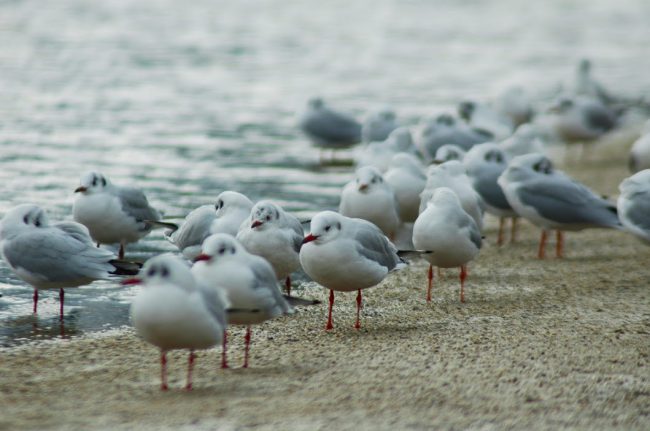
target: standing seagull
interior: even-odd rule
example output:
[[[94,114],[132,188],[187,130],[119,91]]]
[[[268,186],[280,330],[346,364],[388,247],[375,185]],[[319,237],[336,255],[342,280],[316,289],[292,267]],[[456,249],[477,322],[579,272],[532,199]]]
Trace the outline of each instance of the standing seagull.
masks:
[[[650,168],[637,173],[630,177],[622,181],[619,187],[621,194],[618,199],[617,206],[620,220],[626,230],[630,232],[650,246]]]
[[[440,187],[435,190],[432,197],[428,203],[425,211],[421,213],[414,225],[413,236],[413,243],[415,247],[430,264],[428,274],[427,302],[431,302],[431,293],[433,277],[433,266],[445,268],[460,267],[460,301],[465,303],[464,292],[464,284],[467,274],[467,263],[475,258],[481,248],[482,242],[480,230],[474,219],[463,209],[456,193],[448,187]]]
[[[362,126],[353,118],[345,114],[332,110],[327,107],[322,99],[318,98],[308,100],[307,109],[300,117],[298,123],[299,127],[306,136],[312,141],[313,145],[322,149],[328,149],[335,150],[348,148],[360,142]]]
[[[334,301],[334,291],[357,291],[357,311],[355,328],[360,329],[360,312],[362,300],[361,290],[377,285],[392,271],[398,268],[402,262],[394,246],[376,225],[361,219],[349,218],[331,211],[323,211],[311,219],[311,232],[304,239],[300,254],[300,261],[305,272],[315,281],[330,290],[328,319],[326,330],[333,329],[332,312]]]
[[[203,241],[213,233],[227,233],[231,235],[236,235],[242,223],[249,215],[253,204],[245,195],[232,191],[225,191],[217,196],[216,205],[204,205],[194,210],[188,214],[180,228],[167,237],[170,241],[178,247],[187,259],[192,260],[200,254]]]
[[[265,258],[272,265],[278,280],[284,280],[287,292],[290,296],[291,288],[291,273],[300,268],[299,253],[303,237],[303,229],[299,219],[286,212],[279,206],[269,201],[259,201],[252,209],[249,216],[242,224],[236,238],[241,242],[248,252]]]
[[[465,168],[475,190],[479,193],[486,208],[487,212],[499,218],[499,230],[498,234],[497,245],[502,245],[504,240],[504,234],[503,232],[506,218],[511,218],[512,222],[511,238],[511,242],[514,242],[516,227],[516,222],[517,214],[512,208],[505,196],[500,186],[497,182],[498,178],[507,167],[508,163],[506,155],[497,144],[491,143],[483,143],[475,146],[468,151],[463,161]]]
[[[614,128],[617,123],[616,113],[598,100],[582,96],[578,96],[573,98],[562,98],[555,103],[548,111],[554,115],[552,125],[557,135],[567,143],[584,143],[593,141],[599,138]]]
[[[391,160],[389,169],[384,175],[385,182],[393,189],[399,210],[399,217],[404,222],[414,222],[419,213],[420,195],[424,188],[426,183],[426,177],[423,172],[419,160],[410,154],[404,153],[397,153]]]
[[[539,259],[543,259],[545,255],[545,246],[548,230],[557,230],[556,257],[563,257],[563,230],[576,231],[588,228],[621,228],[615,206],[586,187],[561,172],[555,171],[550,160],[541,154],[529,154],[513,158],[498,180],[508,201],[517,213],[542,229],[538,254]]]
[[[38,289],[59,289],[60,305],[60,319],[63,320],[64,288],[75,287],[88,284],[97,279],[106,279],[121,266],[112,252],[95,247],[86,227],[74,222],[62,222],[51,224],[44,210],[35,205],[23,204],[12,209],[5,215],[0,224],[0,250],[5,260],[14,271],[17,276],[34,287],[33,304],[33,312],[37,313]]]
[[[180,349],[189,349],[189,356],[186,389],[192,390],[192,374],[195,358],[194,349],[209,349],[222,342],[222,336],[227,326],[225,309],[228,304],[224,294],[215,289],[208,289],[197,284],[188,265],[179,258],[167,253],[148,260],[142,268],[140,278],[127,279],[122,284],[144,284],[144,288],[136,296],[131,306],[132,321],[137,333],[146,341],[160,348],[161,352],[161,390],[167,390],[167,361],[166,354],[169,350]]]
[[[339,211],[343,216],[363,219],[371,222],[378,226],[389,238],[394,239],[400,223],[396,198],[392,188],[385,182],[383,177],[377,169],[371,166],[366,166],[356,170],[355,179],[344,186],[341,196]]]
[[[73,214],[74,220],[86,226],[92,238],[99,244],[120,244],[119,258],[123,259],[126,244],[136,242],[150,232],[154,226],[155,222],[160,220],[161,216],[157,210],[150,206],[146,197],[140,189],[116,186],[100,173],[90,172],[81,177],[80,186],[74,191],[79,194],[73,205]]]
[[[375,112],[370,113],[363,123],[362,128],[362,137],[364,142],[378,142],[386,140],[392,131],[399,127],[396,117],[395,112],[388,108],[384,108]]]
[[[212,289],[222,290],[226,292],[230,306],[228,313],[228,324],[247,325],[245,339],[245,358],[243,367],[247,369],[251,334],[251,325],[265,321],[292,312],[292,309],[282,295],[278,287],[275,273],[272,267],[264,258],[248,253],[245,249],[233,236],[224,233],[211,235],[203,243],[202,253],[196,259],[196,263],[192,268],[192,272],[200,283],[208,286]],[[226,357],[227,347],[227,338],[224,332],[222,368],[228,368]]]

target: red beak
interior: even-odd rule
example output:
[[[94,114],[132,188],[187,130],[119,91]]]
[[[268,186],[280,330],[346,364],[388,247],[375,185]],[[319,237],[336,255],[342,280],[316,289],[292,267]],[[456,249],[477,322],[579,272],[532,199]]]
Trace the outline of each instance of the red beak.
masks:
[[[212,257],[206,254],[199,254],[194,260],[194,262],[205,261],[209,261]]]
[[[77,188],[73,191],[76,193],[81,192],[86,192],[87,190],[87,188],[83,186],[81,186]]]
[[[262,225],[264,223],[258,220],[256,220],[252,222],[251,228],[255,228]]]
[[[309,234],[303,239],[302,244],[307,244],[305,243],[311,242],[319,238],[319,236],[315,236],[311,234]]]
[[[368,184],[360,184],[358,188],[359,191],[363,191],[367,189],[368,188]]]
[[[121,281],[121,284],[126,286],[127,285],[134,285],[141,284],[142,282],[142,280],[140,278],[134,277],[132,278],[125,279]]]

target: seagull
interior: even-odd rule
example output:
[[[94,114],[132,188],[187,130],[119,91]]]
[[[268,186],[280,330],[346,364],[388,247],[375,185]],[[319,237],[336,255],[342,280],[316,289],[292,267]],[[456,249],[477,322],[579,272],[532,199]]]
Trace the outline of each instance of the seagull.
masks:
[[[251,338],[251,326],[282,315],[294,312],[282,295],[278,287],[275,273],[271,265],[264,258],[248,253],[244,247],[232,235],[221,233],[212,235],[203,242],[202,253],[195,260],[192,272],[200,283],[213,289],[225,291],[231,306],[228,311],[228,324],[246,325],[244,369],[248,367],[249,350]],[[226,357],[226,336],[224,333],[222,368],[228,368]]]
[[[433,162],[437,164],[443,163],[447,161],[453,160],[457,160],[462,161],[466,153],[463,149],[456,145],[446,144],[438,148],[435,154]]]
[[[452,160],[438,165],[430,165],[427,172],[427,182],[424,190],[420,195],[420,203],[419,212],[422,213],[426,208],[436,188],[441,187],[447,187],[452,189],[458,196],[465,211],[473,217],[479,229],[482,229],[483,223],[483,203],[481,197],[474,189],[470,180],[462,163],[456,160]]]
[[[332,310],[334,302],[334,291],[347,292],[357,290],[356,304],[357,310],[355,328],[360,329],[360,312],[362,300],[361,290],[377,285],[392,271],[403,267],[403,261],[398,257],[396,249],[377,226],[365,220],[346,217],[333,211],[324,211],[314,216],[311,221],[311,231],[304,239],[300,254],[300,260],[305,273],[315,281],[330,290],[328,320],[325,330],[332,330]]]
[[[498,95],[494,104],[494,108],[497,113],[503,117],[508,118],[515,127],[522,125],[531,121],[534,114],[534,110],[531,101],[523,88],[518,86],[513,86],[506,89]]]
[[[36,205],[22,204],[8,211],[0,223],[0,251],[4,259],[19,278],[34,287],[33,302],[33,312],[37,313],[38,289],[59,289],[60,307],[60,320],[63,321],[64,289],[88,284],[97,279],[108,279],[111,274],[122,274],[129,273],[126,263],[117,261],[115,255],[110,251],[95,247],[86,227],[76,222],[62,222],[51,224],[45,211]],[[138,271],[131,266],[131,274]]]
[[[619,187],[621,193],[617,202],[617,207],[620,220],[625,229],[636,236],[650,246],[650,169],[645,169],[622,181]]]
[[[386,140],[392,131],[398,127],[399,125],[396,119],[395,112],[390,109],[386,108],[375,112],[371,112],[363,122],[361,132],[363,142],[380,142]]]
[[[504,241],[504,234],[503,232],[506,218],[511,218],[512,222],[511,241],[514,241],[517,214],[512,208],[505,196],[500,186],[497,182],[498,178],[507,167],[508,163],[508,159],[506,155],[496,143],[484,143],[475,146],[468,151],[463,161],[467,174],[471,181],[472,185],[481,197],[487,212],[499,218],[499,230],[498,234],[497,245],[502,245]]]
[[[513,135],[498,143],[499,147],[511,158],[520,155],[535,153],[545,154],[545,141],[538,125],[526,123],[528,124],[523,124],[516,129]]]
[[[486,104],[468,100],[460,103],[458,109],[459,116],[466,121],[469,125],[475,129],[482,130],[489,132],[495,140],[501,140],[510,136],[514,130],[514,124],[509,118],[499,113]]]
[[[648,132],[638,138],[633,144],[631,148],[628,163],[629,168],[632,173],[635,173],[650,168],[650,132]],[[646,123],[650,125],[650,120]]]
[[[291,291],[291,273],[300,268],[299,253],[304,233],[301,223],[297,218],[283,210],[279,205],[267,200],[263,200],[254,205],[249,216],[241,225],[236,237],[248,252],[265,258],[272,266],[278,280],[284,280],[288,295]]]
[[[348,148],[360,142],[362,126],[353,118],[345,114],[332,110],[325,105],[324,101],[320,98],[313,98],[308,101],[307,108],[305,112],[301,115],[298,121],[299,127],[306,136],[312,141],[313,145],[322,149],[330,149],[335,150]]]
[[[427,302],[431,302],[431,293],[433,277],[433,266],[444,268],[460,267],[460,301],[465,303],[464,290],[464,285],[467,274],[467,263],[474,259],[479,252],[482,244],[482,239],[479,227],[474,220],[463,208],[457,194],[452,189],[445,187],[440,187],[434,190],[432,198],[428,201],[426,209],[419,216],[414,225],[413,236],[413,243],[415,247],[430,264],[428,274]]]
[[[576,231],[588,228],[621,228],[615,206],[599,196],[582,184],[572,179],[563,173],[555,170],[550,160],[541,154],[530,154],[515,157],[497,180],[512,208],[520,215],[542,229],[538,257],[543,260],[545,253],[545,244],[548,230],[557,230],[556,256],[563,257],[563,231]]]
[[[466,151],[474,145],[480,143],[490,141],[493,137],[492,133],[482,130],[475,130],[469,127],[448,114],[442,114],[432,120],[427,120],[421,129],[419,139],[415,142],[418,149],[424,158],[429,161],[434,159],[436,152],[441,145],[450,144],[455,145]]]
[[[563,140],[568,143],[583,143],[592,141],[599,138],[617,126],[617,117],[615,112],[598,100],[583,96],[577,96],[572,98],[568,97],[564,97],[558,100],[554,105],[549,108],[549,112],[553,115],[553,127],[557,135]]]
[[[391,160],[389,169],[383,176],[385,181],[392,189],[396,198],[399,211],[399,218],[404,222],[414,222],[419,213],[420,195],[424,188],[426,183],[426,177],[422,171],[422,167],[420,161],[413,156],[407,153],[397,153]]]
[[[178,247],[189,261],[200,255],[202,242],[213,233],[226,233],[236,235],[242,223],[250,214],[253,203],[243,194],[232,191],[224,191],[217,196],[215,205],[203,205],[190,212],[179,229],[172,233],[168,233],[167,239]]]
[[[78,195],[73,206],[73,216],[75,221],[84,225],[88,228],[91,236],[98,244],[120,244],[119,258],[123,259],[126,244],[136,242],[148,234],[161,218],[161,214],[151,206],[143,192],[139,189],[114,185],[102,173],[90,172],[82,175],[80,185],[75,191]]]
[[[389,168],[390,162],[393,156],[400,153],[409,153],[415,155],[416,152],[409,129],[405,127],[401,127],[392,131],[386,140],[382,142],[372,142],[365,145],[355,156],[355,164],[357,168],[365,166],[374,166],[383,173]]]
[[[595,99],[606,105],[611,105],[617,102],[616,98],[609,93],[600,83],[593,78],[591,71],[591,61],[587,59],[582,59],[578,64],[576,69],[575,86],[575,95],[586,96],[590,98]]]
[[[344,216],[368,220],[378,226],[389,238],[394,239],[400,224],[397,203],[394,192],[377,169],[371,166],[367,166],[357,169],[355,179],[344,186],[342,191],[339,212]]]
[[[163,254],[150,259],[144,264],[139,277],[124,280],[122,284],[144,284],[144,288],[137,294],[131,306],[131,319],[138,335],[161,350],[161,390],[167,390],[167,352],[176,349],[189,349],[188,371],[185,389],[192,390],[192,372],[196,356],[193,350],[210,348],[222,342],[222,335],[227,327],[226,316],[227,298],[221,290],[207,288],[198,284],[186,263],[179,258],[170,254]]]

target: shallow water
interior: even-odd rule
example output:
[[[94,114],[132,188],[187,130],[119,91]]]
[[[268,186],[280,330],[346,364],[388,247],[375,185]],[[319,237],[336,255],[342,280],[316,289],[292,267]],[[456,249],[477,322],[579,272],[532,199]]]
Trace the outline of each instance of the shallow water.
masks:
[[[388,105],[394,108],[405,125],[451,108],[463,97],[489,98],[509,84],[524,84],[540,102],[556,92],[560,83],[570,80],[578,57],[592,58],[598,78],[611,88],[629,96],[650,95],[647,18],[650,14],[650,3],[644,0],[576,2],[558,1],[531,4],[514,1],[287,1],[283,0],[223,2],[200,0],[191,2],[110,0],[99,2],[64,0],[56,2],[1,1],[0,9],[0,215],[19,203],[35,202],[48,210],[52,219],[70,219],[73,192],[83,171],[99,169],[117,183],[143,187],[152,202],[171,218],[182,216],[198,205],[212,203],[217,193],[227,189],[239,190],[254,199],[270,198],[305,217],[317,210],[337,207],[340,187],[351,177],[349,166],[320,167],[317,153],[295,129],[295,116],[309,97],[320,94],[335,106],[361,117],[366,111]],[[30,315],[32,290],[16,278],[2,261],[0,265],[0,345],[10,345],[32,339],[58,336],[58,292],[42,292],[38,318]],[[136,290],[123,288],[113,281],[105,281],[66,291],[66,335],[72,335],[128,324],[128,303]],[[129,257],[142,259],[172,248],[158,231],[129,249]]]

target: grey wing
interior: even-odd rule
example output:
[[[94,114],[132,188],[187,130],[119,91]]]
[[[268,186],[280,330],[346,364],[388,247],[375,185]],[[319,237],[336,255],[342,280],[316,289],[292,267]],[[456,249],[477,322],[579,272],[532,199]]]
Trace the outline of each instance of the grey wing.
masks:
[[[173,241],[181,250],[187,247],[202,244],[203,240],[209,236],[211,226],[216,217],[216,212],[214,206],[210,205],[204,205],[190,212],[181,226],[172,236]]]
[[[276,276],[274,271],[270,264],[263,258],[255,256],[256,259],[252,259],[250,267],[254,275],[255,281],[254,289],[268,289],[271,293],[275,307],[278,307],[281,312],[277,314],[286,314],[292,311],[291,307],[283,296],[278,286]]]
[[[507,200],[503,191],[496,181],[496,178],[492,181],[480,177],[475,179],[473,183],[474,188],[485,202],[494,207],[502,209],[511,209],[511,207]]]
[[[302,225],[298,219],[292,215],[285,213],[286,225],[291,230],[291,234],[292,244],[295,251],[299,252],[301,247],[304,234],[304,231]]]
[[[585,108],[584,115],[585,119],[589,127],[605,132],[611,129],[615,126],[615,117],[610,111],[605,108],[601,106],[589,106]]]
[[[401,261],[397,254],[397,250],[380,229],[373,224],[360,219],[356,219],[355,227],[356,231],[354,237],[357,243],[357,251],[363,256],[368,259],[376,262],[380,265],[385,267],[390,271],[394,269]]]
[[[225,330],[227,324],[226,313],[226,309],[229,304],[227,300],[226,294],[218,290],[220,287],[209,287],[201,285],[199,287],[199,291],[209,312]]]
[[[128,214],[133,217],[139,222],[150,220],[159,220],[161,216],[157,210],[151,207],[144,193],[140,189],[125,187],[116,187],[118,197],[120,200],[122,205],[122,209]]]
[[[523,204],[534,207],[542,217],[559,223],[572,224],[591,224],[609,227],[616,227],[620,226],[615,206],[594,194],[591,190],[581,184],[562,176],[548,176],[544,175],[542,179],[536,179],[525,183],[517,189],[518,195]]]
[[[472,217],[465,213],[459,220],[459,227],[462,228],[468,227],[469,231],[469,239],[479,250],[482,246],[482,236],[479,228],[475,221]]]
[[[15,268],[20,267],[32,273],[40,275],[44,280],[54,283],[61,283],[70,282],[73,286],[77,280],[107,278],[110,272],[116,268],[108,262],[116,256],[106,250],[97,248],[86,242],[80,241],[74,237],[60,232],[58,228],[53,228],[48,231],[19,236],[6,244],[3,250],[4,255],[10,265]]]
[[[636,226],[644,230],[650,231],[650,192],[644,192],[636,193],[631,196],[631,204],[626,213],[627,218]]]
[[[350,117],[327,109],[323,109],[309,116],[302,124],[303,130],[307,133],[325,140],[335,142],[360,142],[361,138],[361,130],[362,126],[357,121]]]
[[[86,226],[76,222],[66,221],[62,222],[54,223],[53,227],[57,228],[81,243],[86,243],[94,246],[93,241]]]

